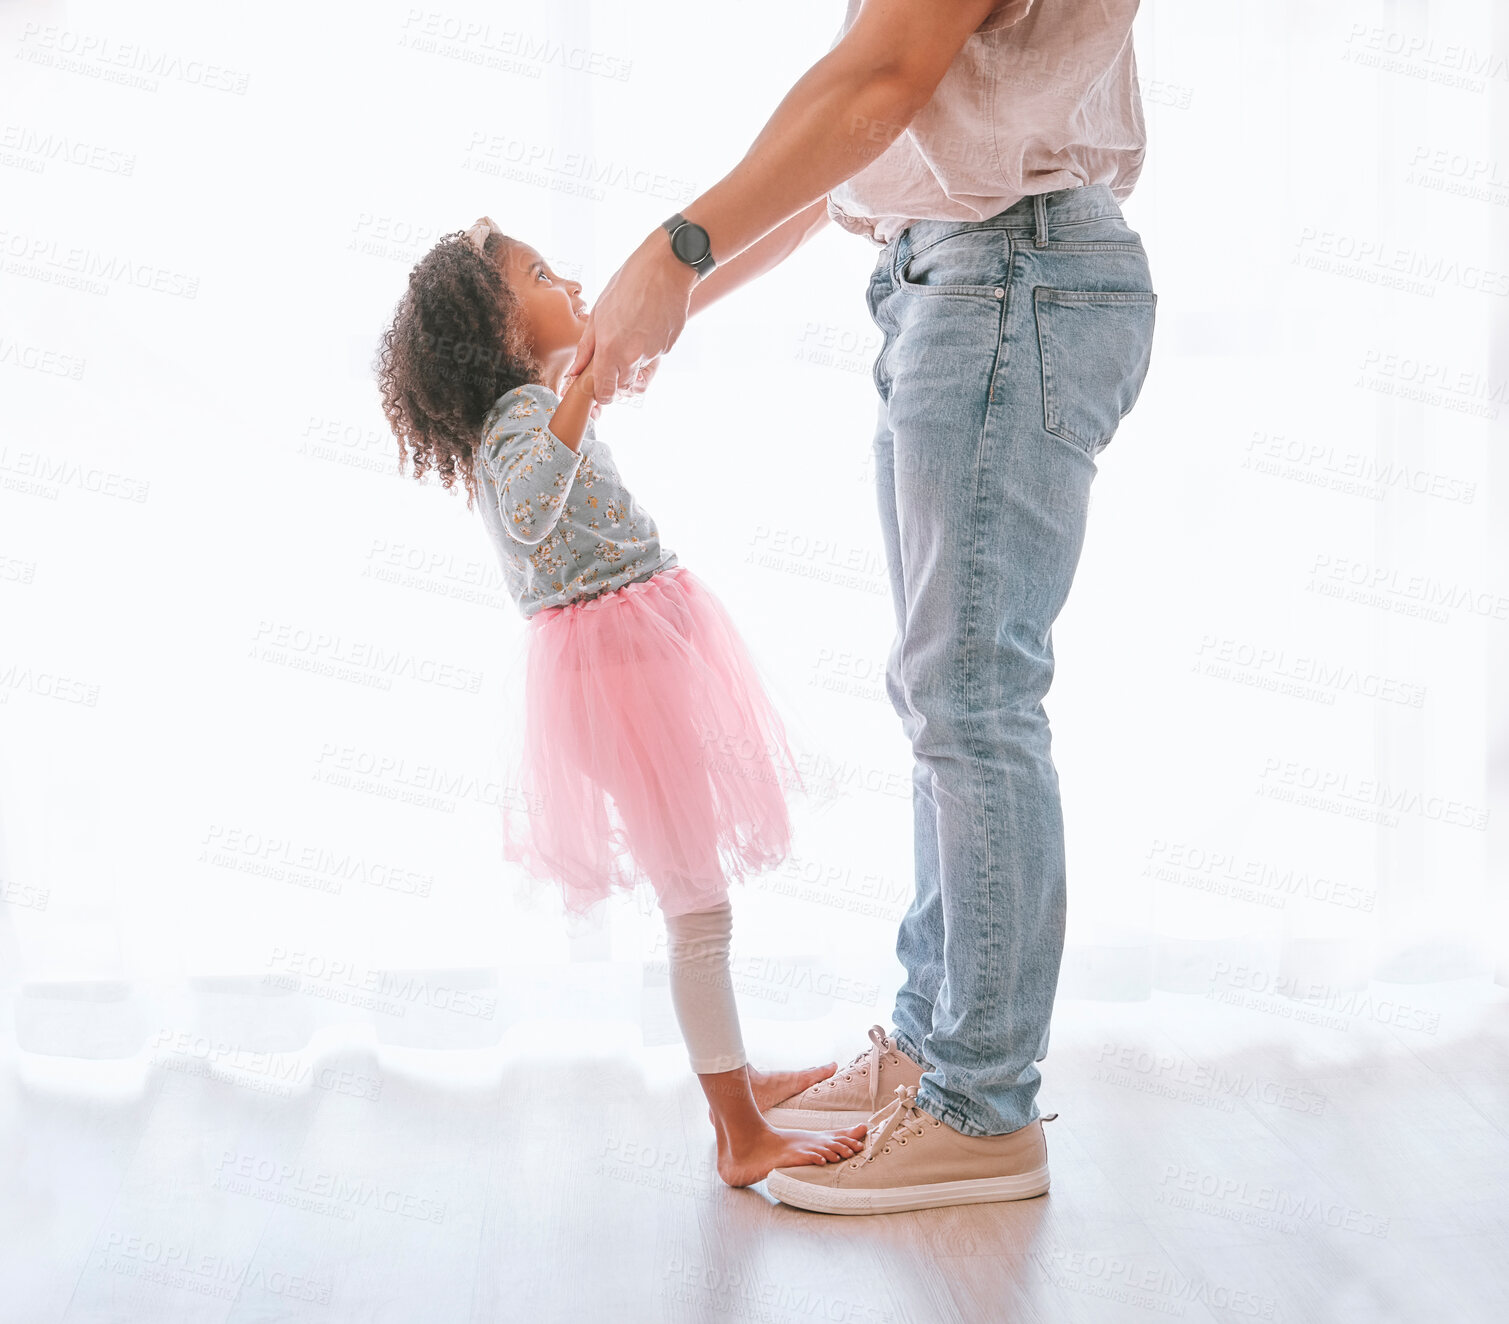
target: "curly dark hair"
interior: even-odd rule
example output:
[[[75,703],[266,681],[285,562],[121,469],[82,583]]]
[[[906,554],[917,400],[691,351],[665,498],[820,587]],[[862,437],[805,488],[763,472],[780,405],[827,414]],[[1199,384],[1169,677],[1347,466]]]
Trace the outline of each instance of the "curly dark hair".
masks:
[[[398,442],[400,472],[412,457],[413,477],[420,481],[433,468],[447,490],[453,488],[459,470],[467,495],[467,510],[472,509],[477,488],[473,466],[484,418],[500,396],[522,384],[540,380],[541,367],[528,346],[517,297],[502,274],[515,240],[494,230],[486,236],[483,254],[459,230],[446,235],[414,266],[374,363],[385,415]]]

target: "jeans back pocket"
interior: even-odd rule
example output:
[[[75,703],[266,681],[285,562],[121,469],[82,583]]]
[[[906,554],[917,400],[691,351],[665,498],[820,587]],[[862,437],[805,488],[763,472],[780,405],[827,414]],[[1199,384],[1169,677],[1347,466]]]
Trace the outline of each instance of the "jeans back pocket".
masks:
[[[1109,443],[1120,422],[1139,397],[1150,363],[1157,295],[1149,290],[1071,290],[1037,287],[1032,291],[1042,367],[1044,428],[1093,456]]]

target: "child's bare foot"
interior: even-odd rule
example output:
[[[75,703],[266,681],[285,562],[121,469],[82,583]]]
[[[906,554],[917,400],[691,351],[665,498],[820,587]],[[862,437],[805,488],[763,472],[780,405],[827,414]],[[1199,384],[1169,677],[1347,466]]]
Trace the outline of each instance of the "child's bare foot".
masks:
[[[717,1172],[729,1186],[746,1186],[765,1178],[774,1168],[843,1161],[863,1151],[867,1122],[833,1130],[777,1129],[766,1123],[762,1109],[830,1076],[837,1065],[795,1071],[763,1073],[745,1065],[719,1073],[698,1073],[699,1082],[709,1102],[709,1114],[717,1137]]]
[[[750,1089],[757,1107],[762,1113],[775,1104],[796,1094],[833,1075],[838,1067],[835,1061],[824,1066],[784,1071],[764,1072],[748,1067]],[[710,1107],[709,1120],[715,1120]]]
[[[866,1123],[860,1123],[849,1128],[823,1131],[764,1129],[763,1133],[734,1140],[726,1133],[719,1131],[716,1167],[719,1175],[729,1186],[740,1187],[762,1180],[775,1168],[842,1161],[863,1151]]]
[[[751,1067],[749,1071],[751,1090],[757,1106],[762,1112],[776,1103],[788,1098],[833,1075],[837,1068],[837,1062],[831,1062],[823,1066],[804,1069],[772,1072],[763,1072]]]

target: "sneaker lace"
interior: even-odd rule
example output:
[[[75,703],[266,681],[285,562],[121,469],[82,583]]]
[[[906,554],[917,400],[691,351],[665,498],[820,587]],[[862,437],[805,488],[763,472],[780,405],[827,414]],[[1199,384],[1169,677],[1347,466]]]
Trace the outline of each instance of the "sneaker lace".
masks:
[[[917,1086],[899,1083],[893,1093],[893,1100],[877,1115],[872,1115],[867,1132],[864,1154],[849,1160],[849,1167],[856,1168],[875,1159],[880,1153],[889,1153],[893,1143],[904,1145],[910,1135],[920,1136],[928,1126],[937,1127],[943,1123],[921,1109],[917,1102]]]
[[[820,1093],[835,1086],[839,1080],[851,1081],[855,1072],[868,1078],[870,1109],[872,1114],[880,1108],[879,1095],[880,1065],[884,1057],[894,1051],[894,1045],[880,1024],[874,1024],[867,1033],[871,1041],[871,1047],[862,1051],[847,1065],[827,1080],[815,1086],[814,1091]]]

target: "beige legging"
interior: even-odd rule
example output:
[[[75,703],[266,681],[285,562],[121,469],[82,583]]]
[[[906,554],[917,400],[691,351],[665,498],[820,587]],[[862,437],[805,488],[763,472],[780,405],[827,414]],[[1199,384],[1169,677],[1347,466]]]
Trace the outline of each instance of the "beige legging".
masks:
[[[715,1073],[737,1069],[747,1063],[729,967],[732,912],[727,898],[718,907],[665,917],[668,939],[668,960],[671,997],[693,1070],[697,1074]]]

